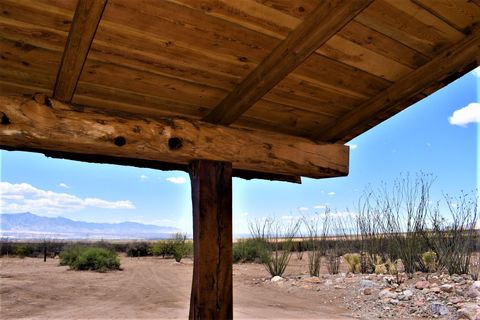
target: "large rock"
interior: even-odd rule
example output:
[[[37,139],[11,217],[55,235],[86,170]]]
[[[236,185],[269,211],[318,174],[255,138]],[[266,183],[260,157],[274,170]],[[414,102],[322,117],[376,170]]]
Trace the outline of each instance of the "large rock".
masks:
[[[363,279],[358,282],[358,286],[362,289],[363,288],[373,288],[374,286],[374,282],[371,280]]]
[[[440,302],[433,302],[431,305],[431,309],[434,314],[439,315],[447,315],[449,312],[448,308],[443,304]]]
[[[444,284],[440,286],[440,290],[444,292],[450,293],[453,292],[454,288],[454,286],[450,284]]]
[[[384,289],[379,292],[379,298],[384,299],[384,298],[395,299],[398,297],[398,294],[389,290],[390,289]]]
[[[285,279],[279,276],[275,276],[269,281],[274,282],[285,281]]]
[[[480,319],[480,307],[478,304],[474,303],[465,303],[460,305],[460,309],[458,310],[457,311],[459,318],[465,318],[471,320],[476,320]]]
[[[425,280],[422,280],[415,283],[415,288],[418,289],[426,289],[430,287],[430,282]]]

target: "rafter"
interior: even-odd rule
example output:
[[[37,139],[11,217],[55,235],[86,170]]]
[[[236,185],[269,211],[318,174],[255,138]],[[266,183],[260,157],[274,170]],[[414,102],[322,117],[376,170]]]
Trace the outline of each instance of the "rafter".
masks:
[[[102,111],[92,108],[84,108],[65,104],[42,95],[37,95],[32,98],[4,96],[0,96],[0,114],[2,121],[0,128],[0,148],[15,149],[32,149],[49,152],[66,152],[89,156],[93,159],[104,157],[150,162],[163,162],[183,166],[197,159],[231,162],[234,170],[241,172],[245,171],[287,176],[303,176],[315,178],[343,176],[348,174],[349,160],[348,147],[334,144],[317,144],[307,139],[263,131],[225,127],[194,120],[175,118],[153,118],[145,116]]]
[[[370,4],[373,0],[339,1],[330,0],[323,2],[294,30],[278,45],[264,61],[260,64],[216,107],[202,119],[211,123],[228,125],[232,123],[251,107],[270,90],[290,73],[316,50],[333,36],[345,25]]]
[[[478,60],[480,49],[480,28],[476,28],[471,34],[423,66],[410,73],[397,81],[388,88],[369,100],[344,115],[328,127],[321,130],[313,135],[313,140],[332,142],[343,141],[346,136],[350,136],[352,132],[363,132],[368,125],[381,115],[391,111],[406,108],[417,100],[421,93],[433,87],[439,88],[441,84],[450,82],[459,76],[458,72],[465,68],[465,67],[478,64]]]
[[[60,66],[58,71],[54,89],[53,98],[69,103],[72,99],[86,59],[107,1],[108,0],[79,0],[76,9],[65,47]]]

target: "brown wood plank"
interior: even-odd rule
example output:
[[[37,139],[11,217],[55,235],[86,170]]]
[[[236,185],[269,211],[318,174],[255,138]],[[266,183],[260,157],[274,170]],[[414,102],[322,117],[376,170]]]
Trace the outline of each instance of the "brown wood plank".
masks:
[[[298,0],[294,1],[288,0],[254,0],[257,2],[274,9],[283,12],[300,19],[305,19],[310,13],[314,11],[318,4],[318,0]]]
[[[67,102],[71,101],[73,96],[92,42],[99,22],[106,4],[108,0],[79,0],[75,13],[61,62],[58,72],[53,95],[56,99]]]
[[[293,72],[288,76],[313,83],[325,89],[352,97],[363,98],[368,98],[378,93],[388,87],[392,82],[375,76],[356,68],[354,68],[331,59],[317,54],[313,54],[308,58]]]
[[[44,27],[68,33],[71,25],[77,0],[67,0],[61,2],[73,6],[73,10],[60,8],[54,5],[50,1],[47,3],[41,3],[35,0],[24,0],[20,1],[10,0],[2,0],[0,3],[0,16],[7,18],[15,19],[20,22],[29,23],[39,27]]]
[[[459,30],[468,32],[469,29],[480,22],[480,7],[474,3],[466,0],[437,0],[433,1],[417,0],[413,0],[415,3],[436,15],[437,15]]]
[[[415,69],[429,61],[429,58],[422,54],[399,42],[387,37],[382,34],[355,21],[352,21],[343,28],[343,29],[339,31],[338,35],[353,42],[398,62]]]
[[[279,40],[228,22],[178,4],[166,1],[159,2],[151,1],[111,0],[107,6],[102,21],[116,23],[122,31],[123,26],[140,30],[166,42],[170,42],[185,47],[210,55],[213,59],[234,59],[256,63],[260,63],[279,42]],[[142,19],[132,19],[131,12],[135,12]]]
[[[323,45],[323,46],[318,49],[318,52],[337,61],[350,65],[390,81],[395,81],[404,75],[408,74],[412,69],[396,61],[375,52],[369,49],[338,36],[334,36]]]
[[[406,100],[409,104],[418,99],[416,97],[434,84],[438,83],[450,78],[454,74],[471,64],[475,62],[480,51],[480,32],[477,27],[472,34],[450,48],[422,67],[409,74],[402,79],[398,81],[387,89],[362,105],[341,117],[331,126],[319,131],[314,138],[318,140],[334,142],[341,140],[357,127],[361,127],[367,124],[371,119],[375,119],[377,114],[386,112],[401,105],[405,106]]]
[[[233,319],[232,264],[232,163],[201,160],[191,162],[190,173],[192,196],[193,222],[194,265],[189,319]]]
[[[359,22],[404,44],[430,57],[434,57],[445,49],[463,38],[463,34],[443,21],[416,5],[408,1],[395,1],[387,2],[383,0],[377,0],[354,19]]]
[[[228,92],[224,90],[160,75],[110,63],[98,62],[94,60],[88,59],[85,64],[83,73],[79,81],[95,84],[136,92],[143,95],[160,97],[189,104],[207,107],[212,107],[219,103]]]
[[[293,31],[289,35],[266,59],[213,110],[203,120],[214,123],[229,124],[233,122],[280,81],[291,72],[340,29],[368,5],[372,1],[357,1],[353,3],[337,3],[325,1],[298,27]],[[317,21],[324,22],[319,25]]]
[[[13,148],[18,147],[34,148],[53,151],[68,151],[81,154],[97,154],[107,156],[133,158],[181,164],[186,164],[196,159],[204,159],[231,162],[234,169],[292,176],[305,176],[315,178],[336,176],[348,174],[348,147],[336,144],[318,144],[307,139],[257,130],[245,130],[214,125],[203,122],[178,118],[158,118],[146,117],[139,114],[127,114],[112,110],[103,110],[69,105],[41,95],[32,97],[0,96],[0,109],[9,119],[10,123],[0,126],[0,136],[1,146]]]

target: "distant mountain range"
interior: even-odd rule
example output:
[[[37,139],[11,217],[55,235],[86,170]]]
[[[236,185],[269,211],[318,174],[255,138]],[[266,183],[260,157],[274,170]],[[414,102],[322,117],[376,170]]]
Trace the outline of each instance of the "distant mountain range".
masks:
[[[40,216],[26,212],[28,213],[0,214],[0,236],[15,239],[121,239],[158,239],[169,238],[175,233],[181,230],[171,227],[144,224],[132,222],[112,223],[92,223],[73,220],[61,217],[46,217]]]

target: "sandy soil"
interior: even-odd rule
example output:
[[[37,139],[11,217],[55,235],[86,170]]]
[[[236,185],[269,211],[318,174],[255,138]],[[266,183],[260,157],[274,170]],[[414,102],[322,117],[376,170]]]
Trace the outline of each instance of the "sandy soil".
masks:
[[[193,262],[188,258],[181,264],[159,258],[121,258],[123,271],[104,273],[71,271],[66,267],[59,266],[57,259],[48,259],[45,264],[42,259],[27,258],[0,258],[0,318],[5,319],[148,319],[187,318],[188,312]],[[249,264],[234,265],[234,317],[244,319],[291,318],[314,319],[351,319],[351,314],[335,302],[335,296],[326,297],[310,291],[293,288],[289,290],[274,286],[267,287],[258,285],[260,279],[269,277],[261,265]],[[286,273],[297,273],[303,271],[304,266],[294,264]]]

